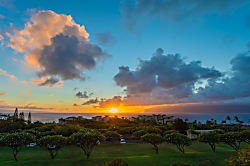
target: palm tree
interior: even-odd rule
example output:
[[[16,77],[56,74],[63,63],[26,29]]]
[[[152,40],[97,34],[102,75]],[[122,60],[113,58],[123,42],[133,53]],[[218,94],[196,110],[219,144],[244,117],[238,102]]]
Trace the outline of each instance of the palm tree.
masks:
[[[244,122],[240,120],[239,119],[236,115],[234,118],[234,119],[238,124],[239,128],[238,126],[239,130],[241,130],[241,126]]]
[[[239,118],[236,116],[234,116],[234,120],[238,123],[239,123]]]
[[[230,122],[231,125],[231,117],[229,116],[227,116],[226,119],[227,120]]]

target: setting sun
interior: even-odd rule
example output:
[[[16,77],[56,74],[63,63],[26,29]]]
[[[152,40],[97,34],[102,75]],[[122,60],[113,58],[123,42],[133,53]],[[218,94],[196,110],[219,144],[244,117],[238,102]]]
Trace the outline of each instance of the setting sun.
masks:
[[[112,108],[108,111],[111,113],[118,113],[118,109],[114,108]]]

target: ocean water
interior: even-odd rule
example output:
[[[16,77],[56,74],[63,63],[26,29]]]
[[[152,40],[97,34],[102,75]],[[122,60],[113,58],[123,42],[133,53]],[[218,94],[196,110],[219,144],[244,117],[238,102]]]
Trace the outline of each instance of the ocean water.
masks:
[[[200,123],[205,123],[207,119],[208,120],[212,120],[210,119],[212,118],[218,122],[216,123],[221,123],[221,121],[226,119],[226,116],[230,116],[232,120],[230,121],[233,123],[235,123],[234,118],[234,116],[237,116],[240,120],[244,122],[244,124],[250,124],[249,119],[250,121],[250,113],[242,113],[238,114],[167,114],[167,115],[176,117],[184,119],[188,119],[189,122],[191,122],[195,120],[202,122]],[[58,122],[58,119],[62,118],[71,117],[76,117],[81,116],[84,118],[90,119],[94,116],[100,115],[104,116],[106,114],[99,114],[77,113],[73,113],[75,114],[69,113],[32,113],[32,121],[51,122],[56,121],[54,122]],[[119,114],[116,116],[121,117],[135,117],[141,114]],[[25,118],[27,118],[27,115],[29,114],[25,114]],[[116,114],[112,115],[114,114],[110,115],[110,116],[114,116]]]

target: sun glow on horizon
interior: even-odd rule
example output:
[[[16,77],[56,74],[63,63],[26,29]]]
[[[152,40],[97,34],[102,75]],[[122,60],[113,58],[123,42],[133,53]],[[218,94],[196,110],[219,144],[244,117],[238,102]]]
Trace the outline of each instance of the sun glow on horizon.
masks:
[[[112,108],[108,111],[111,113],[118,113],[118,109],[114,108]]]

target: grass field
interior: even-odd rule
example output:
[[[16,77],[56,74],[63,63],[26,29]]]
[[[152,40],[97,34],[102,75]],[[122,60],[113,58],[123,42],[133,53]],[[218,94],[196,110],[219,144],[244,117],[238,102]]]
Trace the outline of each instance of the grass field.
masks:
[[[19,159],[18,163],[15,162],[12,156],[11,150],[6,147],[0,147],[0,166],[68,166],[96,166],[99,164],[100,166],[104,163],[117,159],[121,159],[127,162],[131,166],[167,166],[177,162],[188,163],[191,165],[197,165],[201,163],[207,163],[212,166],[222,166],[227,165],[224,159],[228,159],[231,156],[235,156],[236,154],[234,150],[228,146],[223,144],[218,145],[217,152],[213,153],[210,148],[207,144],[199,143],[195,142],[192,146],[186,148],[186,154],[182,154],[177,150],[175,146],[167,144],[161,144],[159,154],[155,154],[150,145],[146,144],[105,144],[97,146],[88,161],[86,158],[78,147],[66,147],[61,150],[58,155],[54,160],[50,159],[48,152],[38,147],[30,147],[25,148],[19,153],[18,158]],[[247,145],[243,145],[243,147],[247,148]]]

